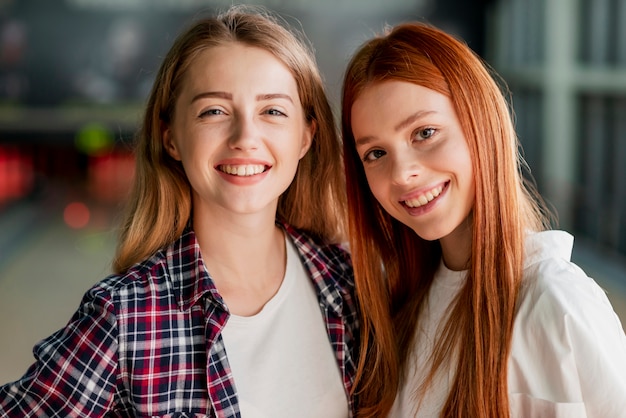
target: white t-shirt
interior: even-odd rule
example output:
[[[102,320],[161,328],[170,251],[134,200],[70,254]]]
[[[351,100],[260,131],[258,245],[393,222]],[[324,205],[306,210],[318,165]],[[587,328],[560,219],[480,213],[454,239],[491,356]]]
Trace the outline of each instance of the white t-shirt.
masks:
[[[603,290],[577,266],[570,261],[573,237],[564,231],[545,231],[527,236],[523,283],[513,331],[512,349],[508,364],[508,385],[512,418],[540,417],[561,418],[613,418],[626,417],[626,337],[620,322]],[[401,386],[390,416],[394,418],[417,417],[438,417],[445,402],[454,376],[454,365],[440,372],[430,390],[425,394],[420,410],[416,413],[417,403],[413,392],[428,370],[425,363],[432,352],[434,338],[438,336],[437,327],[448,311],[448,306],[464,283],[466,272],[449,271],[442,263],[436,275],[415,341],[406,382]]]
[[[248,317],[231,315],[222,334],[237,393],[242,418],[345,418],[349,416],[348,401],[335,355],[332,349],[315,290],[291,242],[287,240],[287,263],[285,276],[279,289],[258,314]]]

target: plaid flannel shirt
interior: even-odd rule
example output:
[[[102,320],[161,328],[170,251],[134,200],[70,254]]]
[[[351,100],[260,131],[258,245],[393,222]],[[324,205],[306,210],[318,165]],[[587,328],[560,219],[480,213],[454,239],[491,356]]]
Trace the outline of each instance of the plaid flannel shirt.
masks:
[[[20,380],[0,387],[0,416],[8,418],[43,417],[57,418],[84,417],[206,417],[231,418],[240,417],[238,400],[221,333],[229,317],[228,310],[206,269],[193,231],[188,229],[175,243],[122,275],[112,275],[97,284],[86,293],[79,308],[65,327],[36,345],[33,351],[36,361]],[[358,328],[351,263],[346,252],[337,246],[320,246],[310,238],[286,225],[282,225],[294,243],[317,291],[321,310],[342,377],[347,396],[351,391],[355,368],[354,353],[358,346]],[[350,410],[353,415],[354,404],[350,396]]]

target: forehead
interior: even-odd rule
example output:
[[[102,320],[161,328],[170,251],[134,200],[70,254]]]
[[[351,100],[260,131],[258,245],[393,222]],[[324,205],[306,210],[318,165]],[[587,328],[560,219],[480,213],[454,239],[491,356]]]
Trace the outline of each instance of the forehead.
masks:
[[[364,87],[353,102],[352,108],[369,106],[374,105],[382,106],[400,102],[409,102],[417,105],[422,104],[426,106],[445,106],[449,101],[447,96],[434,90],[415,83],[399,80],[386,80],[379,82],[375,82]]]
[[[235,42],[222,45],[210,47],[200,51],[191,61],[183,78],[183,85],[188,88],[197,89],[216,88],[222,86],[255,86],[272,90],[288,90],[297,91],[297,85],[292,73],[284,63],[269,51],[258,47],[253,47]]]
[[[358,95],[351,108],[352,127],[354,131],[362,129],[373,129],[377,128],[384,129],[397,126],[398,122],[417,112],[428,113],[434,113],[444,115],[453,115],[454,113],[451,102],[448,97],[436,91],[414,83],[395,80],[374,83],[368,86]]]

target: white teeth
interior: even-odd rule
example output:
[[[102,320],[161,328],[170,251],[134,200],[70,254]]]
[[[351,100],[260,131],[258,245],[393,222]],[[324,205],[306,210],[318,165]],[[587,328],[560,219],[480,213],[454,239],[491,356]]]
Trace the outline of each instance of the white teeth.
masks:
[[[439,186],[425,193],[414,199],[403,201],[407,206],[413,208],[419,207],[425,205],[440,195],[443,189],[443,186]]]
[[[262,173],[265,169],[265,165],[220,165],[219,168],[221,171],[231,175],[242,176],[250,176]]]

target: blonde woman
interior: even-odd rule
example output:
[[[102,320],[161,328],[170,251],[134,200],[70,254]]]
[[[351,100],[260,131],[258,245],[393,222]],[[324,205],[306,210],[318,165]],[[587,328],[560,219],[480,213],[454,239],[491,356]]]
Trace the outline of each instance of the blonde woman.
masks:
[[[350,256],[342,249],[345,210],[340,143],[318,70],[307,45],[267,12],[236,7],[220,16],[199,20],[179,36],[164,59],[151,92],[137,146],[135,182],[114,265],[116,273],[90,289],[68,325],[35,347],[36,362],[21,380],[0,387],[0,417],[119,417],[142,416],[183,417],[350,417],[354,413],[350,394],[355,369],[353,354],[358,336]]]

